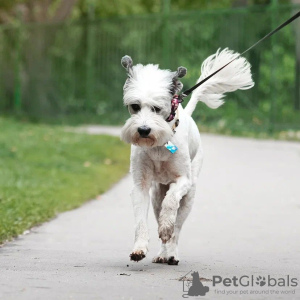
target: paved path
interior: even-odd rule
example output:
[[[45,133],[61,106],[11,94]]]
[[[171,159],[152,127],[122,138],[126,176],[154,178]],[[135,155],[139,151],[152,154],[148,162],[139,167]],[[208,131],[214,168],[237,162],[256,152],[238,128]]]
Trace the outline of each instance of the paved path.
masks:
[[[264,141],[208,135],[202,135],[205,152],[205,160],[199,181],[194,208],[183,229],[180,244],[181,259],[178,266],[152,264],[151,259],[157,252],[159,243],[155,221],[151,210],[149,222],[151,234],[150,251],[146,259],[138,263],[129,262],[129,256],[133,242],[133,215],[129,195],[132,184],[130,176],[127,176],[99,199],[88,202],[80,208],[60,215],[54,220],[32,230],[30,234],[22,236],[0,248],[0,300],[37,299],[78,299],[82,300],[97,299],[182,299],[182,283],[177,279],[191,270],[199,272],[200,276],[209,279],[216,275],[227,277],[246,275],[250,276],[269,275],[275,278],[290,276],[300,278],[300,143]],[[300,299],[300,288],[282,288],[254,287],[253,291],[264,291],[277,290],[279,294],[252,295],[250,288],[217,286],[213,287],[211,282],[203,282],[211,289],[205,297],[190,297],[190,299]],[[227,292],[236,292],[237,296],[216,294],[216,290]],[[288,291],[288,295],[282,295],[281,291]],[[239,295],[240,292],[249,293],[245,295]]]
[[[93,135],[106,134],[114,136],[120,136],[120,132],[121,128],[120,127],[112,126],[100,126],[94,125],[96,126],[89,125],[87,126],[83,126],[75,129],[76,133],[77,132],[85,133]],[[70,128],[71,131],[74,131],[74,127]]]

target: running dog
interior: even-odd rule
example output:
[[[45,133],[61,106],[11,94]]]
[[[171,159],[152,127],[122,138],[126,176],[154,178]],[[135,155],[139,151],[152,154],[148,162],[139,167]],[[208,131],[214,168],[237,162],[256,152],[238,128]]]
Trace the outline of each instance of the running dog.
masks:
[[[215,109],[223,104],[224,93],[231,92],[240,89],[248,89],[254,86],[249,62],[238,54],[226,48],[210,56],[203,62],[199,82],[227,63],[234,59],[234,61],[195,90],[185,108],[181,107],[179,94],[183,86],[179,79],[185,76],[187,69],[181,66],[175,72],[160,69],[158,65],[149,64],[145,65],[140,64],[134,65],[132,60],[128,55],[122,58],[121,63],[126,70],[128,77],[124,86],[124,103],[127,107],[131,116],[126,122],[122,129],[121,138],[124,142],[131,144],[131,171],[134,183],[134,187],[131,195],[135,219],[135,240],[130,259],[138,262],[146,256],[148,249],[149,236],[147,222],[149,203],[151,199],[154,212],[158,225],[158,233],[161,240],[161,247],[157,255],[153,260],[154,263],[167,263],[171,265],[177,265],[179,261],[178,252],[178,241],[181,228],[191,210],[194,199],[198,175],[202,166],[203,154],[200,136],[197,126],[191,116],[198,102],[203,102],[211,108]]]

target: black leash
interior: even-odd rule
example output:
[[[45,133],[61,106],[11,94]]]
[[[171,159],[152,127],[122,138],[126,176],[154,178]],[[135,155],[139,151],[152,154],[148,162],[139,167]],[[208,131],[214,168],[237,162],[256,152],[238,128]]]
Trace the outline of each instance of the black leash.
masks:
[[[211,74],[189,89],[185,91],[179,96],[182,103],[184,97],[188,96],[190,94],[197,88],[223,69],[238,58],[256,46],[260,43],[274,34],[292,22],[300,16],[300,11],[297,13],[289,19],[272,31],[258,41],[250,47],[236,57],[232,60]]]

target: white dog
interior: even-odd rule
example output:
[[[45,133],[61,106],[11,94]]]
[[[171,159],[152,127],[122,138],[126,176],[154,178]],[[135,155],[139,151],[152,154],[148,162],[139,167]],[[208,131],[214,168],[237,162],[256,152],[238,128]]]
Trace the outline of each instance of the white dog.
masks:
[[[216,108],[223,104],[224,93],[234,91],[238,89],[249,89],[254,85],[251,75],[249,63],[237,53],[225,49],[207,58],[202,65],[200,81],[236,57],[236,60],[195,90],[189,102],[185,108],[176,102],[178,94],[182,88],[182,84],[178,79],[186,75],[186,69],[180,66],[176,72],[159,69],[158,65],[149,64],[144,66],[140,64],[133,66],[132,59],[128,56],[123,57],[121,63],[126,68],[128,75],[124,88],[124,103],[128,108],[131,115],[122,129],[121,139],[126,142],[132,144],[131,153],[131,171],[133,176],[134,186],[132,197],[135,219],[135,241],[132,253],[130,255],[131,260],[138,261],[147,255],[149,238],[147,219],[150,197],[158,224],[159,237],[162,241],[161,248],[158,254],[152,261],[156,263],[178,264],[179,260],[177,247],[180,231],[192,207],[198,176],[202,165],[203,155],[199,131],[191,116],[199,100],[212,108]]]

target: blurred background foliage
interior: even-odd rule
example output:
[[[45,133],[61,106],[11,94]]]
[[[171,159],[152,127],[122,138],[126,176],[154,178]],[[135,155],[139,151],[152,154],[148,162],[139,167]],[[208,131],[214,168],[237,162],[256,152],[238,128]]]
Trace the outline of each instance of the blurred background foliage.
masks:
[[[76,124],[87,123],[110,124],[121,124],[129,116],[122,104],[122,88],[126,75],[120,64],[120,58],[126,54],[131,55],[135,63],[158,63],[161,67],[175,70],[180,64],[188,68],[188,75],[182,80],[185,89],[193,85],[199,76],[202,61],[218,49],[226,47],[241,52],[283,22],[300,9],[300,0],[224,0],[220,1],[206,0],[89,0],[0,0],[0,109],[2,114],[11,114],[31,121]],[[207,130],[232,134],[240,134],[244,132],[253,132],[264,133],[289,131],[292,136],[300,139],[300,78],[300,20],[297,21],[251,51],[246,55],[251,63],[256,85],[252,90],[233,93],[228,95],[226,104],[214,112],[200,104],[194,115],[197,122]]]

